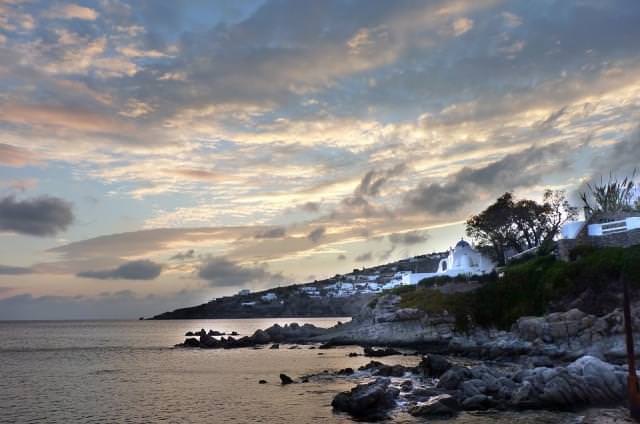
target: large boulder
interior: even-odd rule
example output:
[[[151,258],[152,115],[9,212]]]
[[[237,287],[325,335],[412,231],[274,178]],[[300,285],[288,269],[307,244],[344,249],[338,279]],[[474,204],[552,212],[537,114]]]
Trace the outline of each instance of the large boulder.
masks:
[[[457,390],[461,386],[463,382],[472,378],[473,376],[471,372],[468,368],[460,366],[454,366],[444,373],[440,378],[438,382],[437,387],[442,389],[449,390]]]
[[[399,394],[399,389],[390,386],[390,379],[382,377],[372,382],[365,384],[361,384],[347,392],[342,392],[335,396],[332,402],[333,408],[338,411],[346,412],[355,417],[360,418],[380,418],[386,415],[387,411],[395,406],[395,400]]]
[[[458,401],[455,398],[448,394],[442,394],[431,398],[425,402],[420,402],[409,408],[409,413],[414,416],[423,417],[433,417],[442,418],[451,417],[457,414],[459,407]]]
[[[438,378],[452,367],[451,363],[443,356],[434,354],[430,354],[423,357],[421,361],[416,368],[416,372],[420,373],[426,377],[433,377]]]

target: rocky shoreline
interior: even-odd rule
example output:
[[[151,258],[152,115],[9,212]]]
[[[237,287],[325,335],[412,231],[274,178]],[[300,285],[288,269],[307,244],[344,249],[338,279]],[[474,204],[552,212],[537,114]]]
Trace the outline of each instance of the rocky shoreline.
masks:
[[[201,330],[177,346],[212,349],[279,347],[283,344],[291,344],[290,349],[307,344],[309,349],[326,349],[341,345],[358,345],[364,347],[363,353],[352,352],[348,356],[391,357],[402,353],[394,348],[411,348],[411,354],[424,355],[416,368],[373,361],[357,370],[349,368],[330,372],[330,378],[354,378],[359,384],[349,391],[337,394],[331,406],[337,411],[347,413],[356,418],[380,419],[399,409],[415,416],[451,417],[462,411],[478,411],[489,410],[512,411],[538,409],[553,410],[573,410],[597,406],[621,406],[625,404],[627,370],[623,363],[626,358],[622,313],[619,309],[598,318],[575,309],[542,317],[521,317],[508,332],[475,327],[464,333],[456,331],[454,318],[445,314],[430,316],[419,310],[399,308],[397,295],[382,296],[373,307],[366,306],[351,322],[326,329],[307,324],[276,325],[244,337],[218,336],[216,332]],[[445,353],[450,357],[473,358],[479,365],[463,366],[437,353]],[[633,314],[634,328],[640,328],[640,315]],[[315,376],[304,376],[300,381],[307,381]]]

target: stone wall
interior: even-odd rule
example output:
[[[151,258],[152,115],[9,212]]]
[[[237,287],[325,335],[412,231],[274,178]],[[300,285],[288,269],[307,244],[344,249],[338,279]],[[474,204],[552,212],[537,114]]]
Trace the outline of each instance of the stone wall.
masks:
[[[640,245],[640,229],[635,229],[630,231],[600,236],[588,236],[584,231],[580,233],[576,239],[562,239],[558,241],[558,250],[560,259],[566,261],[570,261],[570,253],[572,249],[578,246],[609,247],[630,247],[636,245]]]

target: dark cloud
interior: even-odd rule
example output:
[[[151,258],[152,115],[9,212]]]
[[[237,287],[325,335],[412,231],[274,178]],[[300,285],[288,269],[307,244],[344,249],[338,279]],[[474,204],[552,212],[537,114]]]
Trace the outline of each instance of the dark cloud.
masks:
[[[220,287],[225,287],[242,286],[248,283],[275,281],[282,278],[282,276],[268,272],[265,268],[257,267],[245,267],[237,264],[225,258],[219,257],[212,257],[202,264],[198,272],[198,276],[202,279],[207,280],[211,286]]]
[[[409,231],[411,232],[397,233],[393,233],[388,236],[389,240],[392,244],[412,245],[426,242],[429,238],[427,233],[423,231]]]
[[[78,273],[77,276],[85,278],[102,279],[102,280],[111,279],[140,280],[152,280],[158,277],[162,270],[162,265],[149,260],[138,260],[125,263],[113,269],[94,271],[86,271]]]
[[[44,196],[28,200],[17,200],[11,195],[0,200],[0,231],[7,231],[36,236],[52,236],[66,229],[73,221],[74,217],[71,204],[61,199],[54,197]]]
[[[406,165],[402,163],[389,169],[381,170],[371,170],[367,172],[356,189],[355,190],[355,196],[378,196],[383,186],[392,178],[403,173],[406,169]]]
[[[478,168],[465,167],[442,183],[429,183],[423,184],[405,194],[404,203],[407,208],[414,211],[439,214],[454,212],[466,205],[471,204],[478,199],[479,194],[488,191],[497,193],[522,187],[529,187],[539,183],[544,176],[557,171],[566,169],[570,166],[565,155],[569,150],[569,145],[562,143],[556,143],[540,147],[534,146],[517,153],[509,154],[498,160]]]
[[[0,275],[21,275],[34,273],[32,269],[28,267],[20,267],[10,266],[0,265]]]
[[[366,262],[371,261],[373,256],[371,252],[367,252],[365,253],[364,253],[355,257],[355,261],[358,262]]]
[[[184,252],[180,252],[174,255],[169,259],[171,260],[184,260],[191,259],[195,257],[195,251],[194,249],[190,249]]]
[[[324,236],[326,231],[326,227],[318,227],[310,232],[307,236],[308,239],[315,243],[318,243]]]
[[[318,202],[310,202],[312,201],[304,203],[300,207],[301,209],[307,212],[314,213],[319,211],[320,209],[320,203]]]
[[[255,235],[255,238],[259,239],[270,238],[281,238],[285,236],[286,234],[286,229],[283,227],[275,227],[260,232]]]

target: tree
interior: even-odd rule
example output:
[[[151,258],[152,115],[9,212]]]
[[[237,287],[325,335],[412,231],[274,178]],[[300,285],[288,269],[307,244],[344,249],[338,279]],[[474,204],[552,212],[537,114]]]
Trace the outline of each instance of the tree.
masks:
[[[577,208],[571,206],[562,191],[547,190],[544,194],[542,203],[527,199],[515,200],[512,193],[508,192],[499,197],[496,202],[479,214],[471,217],[466,224],[466,233],[482,248],[489,249],[494,257],[500,264],[504,263],[506,249],[512,249],[518,252],[537,247],[548,245],[558,234],[562,225],[569,220],[575,219],[577,215]]]

